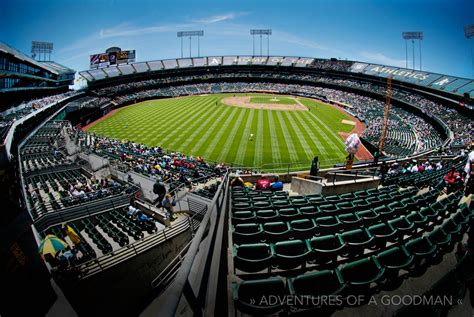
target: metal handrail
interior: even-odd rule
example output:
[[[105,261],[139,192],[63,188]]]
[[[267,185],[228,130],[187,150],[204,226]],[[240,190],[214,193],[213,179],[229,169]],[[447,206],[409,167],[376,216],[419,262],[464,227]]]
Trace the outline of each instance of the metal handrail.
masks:
[[[221,198],[224,199],[225,194],[229,177],[229,173],[226,173],[224,180],[220,185],[216,195],[215,195],[211,205],[216,207],[206,213],[203,219],[188,251],[178,272],[174,282],[170,287],[167,297],[166,305],[163,306],[160,312],[163,316],[174,316],[176,311],[182,294],[189,286],[188,278],[200,245],[207,227],[210,221],[212,214],[220,212],[218,203]]]

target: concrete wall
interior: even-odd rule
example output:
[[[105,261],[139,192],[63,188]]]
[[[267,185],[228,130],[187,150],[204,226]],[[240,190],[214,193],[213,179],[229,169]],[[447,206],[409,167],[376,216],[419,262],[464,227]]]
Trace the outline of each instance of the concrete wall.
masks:
[[[129,174],[131,176],[133,181],[135,184],[139,184],[141,188],[145,199],[152,201],[153,201],[158,197],[157,195],[153,193],[153,186],[155,182],[154,180],[150,178],[132,171],[127,173],[121,172],[115,169],[113,169],[112,174],[119,179],[125,182],[127,182],[128,176]]]
[[[291,181],[291,190],[301,195],[312,194],[321,194],[323,189],[323,184],[320,182],[318,182],[311,180],[298,177],[293,177]]]
[[[379,187],[380,178],[364,177],[359,176],[354,182],[354,177],[351,175],[350,180],[346,180],[327,183],[323,183],[299,177],[293,177],[291,183],[291,190],[301,195],[312,194],[333,195]]]

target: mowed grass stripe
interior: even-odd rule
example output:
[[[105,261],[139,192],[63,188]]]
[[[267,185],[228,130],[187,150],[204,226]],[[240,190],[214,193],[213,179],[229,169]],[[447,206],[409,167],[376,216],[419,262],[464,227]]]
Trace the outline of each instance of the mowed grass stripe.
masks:
[[[237,154],[243,150],[239,148],[241,139],[245,134],[245,127],[250,116],[252,112],[248,109],[241,110],[243,115],[240,122],[236,123],[233,128],[231,133],[235,133],[233,138],[228,140],[230,144],[225,146],[226,151],[228,147],[227,161],[228,159],[229,163],[236,164],[236,160]],[[240,120],[240,115],[239,118]]]
[[[277,136],[276,129],[273,117],[272,112],[267,111],[265,112],[265,116],[267,119],[269,136],[270,138],[270,145],[271,149],[272,161],[274,163],[282,163],[281,154],[280,150]]]
[[[254,166],[261,166],[263,163],[263,157],[264,145],[263,141],[264,135],[264,131],[267,129],[264,129],[263,115],[263,111],[259,110],[257,113],[258,116],[257,123],[258,124],[257,129],[256,135],[254,136],[255,142]]]
[[[240,113],[238,119],[232,123],[230,116],[226,125],[230,127],[230,131],[227,135],[228,129],[221,129],[219,133],[213,141],[210,146],[211,147],[207,152],[206,150],[207,156],[211,156],[214,151],[218,151],[217,161],[223,161],[227,163],[232,163],[232,161],[225,161],[228,159],[230,151],[232,150],[232,144],[236,139],[237,133],[241,130],[241,126],[245,115],[246,115],[246,111],[242,111],[241,109],[235,108],[235,109],[232,115],[233,117],[236,113]]]
[[[245,123],[245,127],[242,134],[238,147],[236,148],[237,152],[236,153],[234,162],[237,164],[244,164],[244,160],[246,156],[247,145],[250,132],[252,128],[253,118],[255,113],[255,109],[250,109],[249,112],[250,112]],[[252,161],[253,163],[253,158]]]
[[[281,111],[275,111],[277,116],[278,121],[281,128],[288,152],[290,159],[289,163],[290,162],[298,162],[298,156],[292,139],[285,122],[281,113]]]
[[[178,119],[176,123],[175,123],[170,120],[168,120],[167,124],[168,128],[158,134],[161,138],[161,135],[167,135],[161,139],[163,146],[166,144],[175,143],[176,137],[180,136],[184,132],[191,122],[196,122],[197,119],[201,117],[201,115],[210,109],[210,104],[204,101],[199,104],[191,106],[187,113],[188,114],[183,115],[183,119]],[[168,142],[170,139],[174,141]]]
[[[310,115],[319,123],[320,123],[324,130],[325,130],[324,134],[326,139],[329,143],[330,145],[334,146],[334,149],[338,148],[342,154],[344,151],[344,145],[341,138],[337,136],[334,135],[337,134],[333,131],[321,120],[318,117],[311,113]]]
[[[292,113],[291,115],[295,118],[295,122],[303,133],[305,139],[308,144],[312,144],[310,146],[313,152],[313,156],[317,153],[322,159],[328,157],[328,149],[321,142],[319,138],[313,131],[306,123],[302,118],[303,115],[300,113]]]
[[[206,158],[212,155],[216,149],[217,146],[224,135],[232,126],[232,122],[234,122],[234,119],[237,113],[239,112],[237,108],[233,108],[232,110],[224,122],[218,122],[218,124],[215,128],[211,133],[211,137],[210,140],[206,140],[206,143],[202,144],[200,148],[197,151],[204,154],[201,155]],[[216,150],[220,151],[222,150],[222,146],[221,148]],[[227,129],[222,127],[228,127]]]
[[[198,148],[209,136],[210,130],[218,124],[219,120],[221,120],[226,112],[216,111],[215,108],[211,108],[212,114],[206,116],[205,120],[198,122],[194,122],[189,128],[191,133],[183,136],[181,144],[183,147],[188,148],[191,146],[191,153],[194,153],[194,149],[197,144]],[[179,140],[175,141],[179,143]]]
[[[201,136],[201,132],[197,129],[195,132],[187,141],[183,143],[183,146],[188,146],[188,144],[194,144],[189,152],[194,153],[199,153],[199,149],[205,144],[210,142],[209,140],[216,132],[216,128],[222,129],[222,122],[228,115],[231,111],[231,107],[227,107],[224,111],[220,112],[220,114],[215,120],[211,118],[211,122],[210,126],[202,126],[200,130],[204,132]],[[219,114],[219,111],[216,111],[215,114]]]
[[[285,117],[286,116],[290,124],[289,127],[295,132],[294,136],[296,137],[297,142],[299,142],[304,151],[305,154],[307,159],[311,160],[313,156],[313,152],[302,132],[289,111],[285,113]]]

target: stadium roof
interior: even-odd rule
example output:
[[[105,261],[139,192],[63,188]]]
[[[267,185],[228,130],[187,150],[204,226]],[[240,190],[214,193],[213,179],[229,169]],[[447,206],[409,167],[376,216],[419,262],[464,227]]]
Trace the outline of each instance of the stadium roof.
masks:
[[[71,69],[59,64],[55,62],[41,62],[37,61],[23,53],[13,48],[2,42],[0,42],[0,52],[2,52],[13,55],[16,58],[22,61],[29,63],[45,70],[54,74],[59,75],[69,73],[74,73],[75,71]]]

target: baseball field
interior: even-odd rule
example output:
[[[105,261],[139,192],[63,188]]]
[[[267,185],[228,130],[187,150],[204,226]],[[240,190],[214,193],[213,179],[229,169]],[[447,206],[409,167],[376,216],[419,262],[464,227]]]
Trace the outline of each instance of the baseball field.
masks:
[[[323,167],[344,161],[346,155],[343,139],[339,134],[351,132],[354,128],[353,119],[338,109],[315,100],[290,96],[259,94],[217,94],[213,95],[182,97],[147,101],[119,109],[86,127],[88,131],[113,138],[132,141],[152,146],[160,146],[169,151],[178,151],[216,162],[224,162],[238,166],[253,167],[270,170],[280,169],[301,170],[309,169],[311,160],[317,155]]]

